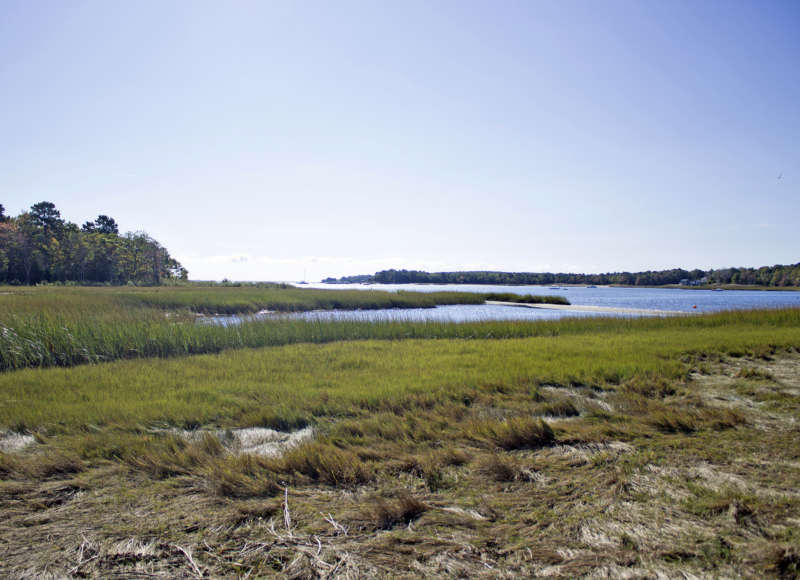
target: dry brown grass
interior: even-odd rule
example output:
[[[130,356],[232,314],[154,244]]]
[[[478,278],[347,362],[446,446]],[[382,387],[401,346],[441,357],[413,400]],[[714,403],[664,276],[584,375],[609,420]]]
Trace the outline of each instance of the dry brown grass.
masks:
[[[468,401],[414,397],[390,411],[377,407],[345,418],[319,417],[316,439],[275,458],[231,454],[213,436],[189,441],[168,434],[94,429],[82,435],[44,438],[23,453],[0,454],[0,546],[0,576],[19,578],[62,577],[295,577],[299,578],[466,577],[476,578],[557,577],[797,577],[800,560],[800,509],[796,379],[800,357],[774,352],[770,359],[707,359],[708,375],[688,381],[633,380],[600,389],[579,388],[536,393],[531,376],[477,391]],[[585,411],[580,415],[544,423],[535,415],[542,405],[566,400]],[[599,399],[609,404],[608,411],[592,407]],[[736,377],[739,368],[754,369],[745,377]]]
[[[528,449],[535,449],[550,445],[555,441],[555,435],[549,424],[542,420],[531,416],[519,416],[499,421],[495,420],[474,421],[467,427],[466,436],[477,441],[485,441],[495,445],[505,450]]]
[[[481,457],[474,465],[475,472],[494,481],[503,482],[509,482],[514,481],[521,476],[521,468],[513,458],[498,454],[489,454]]]
[[[390,529],[398,525],[407,525],[416,519],[430,508],[423,502],[407,493],[403,492],[398,497],[389,499],[377,496],[372,501],[371,513],[374,524],[379,529]]]
[[[315,482],[344,487],[364,484],[374,480],[375,476],[374,472],[370,465],[363,462],[352,452],[340,449],[326,443],[313,441],[299,446],[289,451],[273,464],[275,469],[287,474],[298,474],[306,477]]]

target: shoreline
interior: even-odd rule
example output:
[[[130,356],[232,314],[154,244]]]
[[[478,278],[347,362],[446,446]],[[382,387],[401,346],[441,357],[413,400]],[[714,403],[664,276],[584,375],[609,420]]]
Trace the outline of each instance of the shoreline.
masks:
[[[700,285],[694,286],[674,284],[658,285],[643,285],[603,284],[591,285],[576,283],[558,284],[559,289],[584,288],[618,288],[641,289],[667,289],[690,290],[714,290],[737,291],[794,292],[800,292],[800,286],[773,286],[728,284],[714,285]],[[389,283],[369,282],[328,282],[320,281],[313,284],[323,284],[327,286],[348,285],[369,285],[378,287],[387,285],[452,286],[461,286],[465,285],[474,286],[530,287],[553,288],[551,284],[523,284],[501,283],[491,284],[444,282],[393,282]]]

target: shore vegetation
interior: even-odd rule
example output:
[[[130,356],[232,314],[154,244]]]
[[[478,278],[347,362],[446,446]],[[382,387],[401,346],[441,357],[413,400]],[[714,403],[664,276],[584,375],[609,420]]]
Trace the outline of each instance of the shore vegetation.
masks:
[[[159,242],[142,231],[120,233],[116,220],[104,214],[79,226],[62,218],[60,212],[52,202],[41,201],[17,216],[6,216],[4,209],[0,204],[0,284],[29,285],[45,282],[118,285],[127,284],[154,285],[187,280],[188,272]]]
[[[755,268],[744,267],[703,270],[698,269],[688,270],[680,268],[656,271],[628,272],[613,272],[594,274],[576,273],[527,272],[472,271],[434,272],[400,269],[383,270],[371,275],[348,276],[340,278],[328,278],[322,281],[327,283],[442,284],[537,285],[550,285],[554,284],[577,285],[668,286],[692,287],[697,286],[717,287],[725,285],[732,287],[800,288],[800,263],[788,265],[778,265]]]

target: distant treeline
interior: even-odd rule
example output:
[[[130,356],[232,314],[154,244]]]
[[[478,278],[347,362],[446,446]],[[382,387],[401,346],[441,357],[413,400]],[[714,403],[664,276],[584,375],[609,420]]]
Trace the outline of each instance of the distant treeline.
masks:
[[[670,285],[717,285],[728,284],[755,285],[779,287],[800,286],[800,263],[792,265],[779,265],[757,268],[728,268],[709,271],[676,269],[657,271],[608,273],[598,274],[502,272],[489,271],[439,272],[432,273],[415,270],[384,270],[371,275],[348,276],[337,279],[329,277],[322,282],[329,283],[389,283],[393,284],[414,283],[518,285],[541,285],[564,284],[593,285],[657,286]]]
[[[45,282],[70,282],[84,284],[134,284],[157,285],[169,280],[187,279],[187,271],[155,240],[143,232],[129,232],[120,236],[115,219],[102,214],[94,221],[88,221],[81,226],[64,220],[52,202],[42,201],[16,217],[6,216],[4,207],[0,204],[0,284],[35,284]]]

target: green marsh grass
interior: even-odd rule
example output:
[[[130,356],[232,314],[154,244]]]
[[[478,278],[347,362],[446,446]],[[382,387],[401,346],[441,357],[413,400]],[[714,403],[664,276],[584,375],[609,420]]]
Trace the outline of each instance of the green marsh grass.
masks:
[[[249,312],[267,308],[281,311],[339,308],[354,309],[432,307],[438,304],[475,304],[484,302],[483,295],[451,292],[433,293],[312,290],[291,288],[188,287],[153,288],[78,288],[50,287],[0,290],[0,371],[30,367],[69,366],[122,359],[177,356],[217,352],[233,348],[271,346],[303,342],[324,342],[376,338],[403,338],[525,336],[524,328],[501,323],[493,326],[456,326],[445,323],[377,323],[352,321],[246,320],[236,325],[195,324],[194,312]]]
[[[344,310],[402,308],[432,308],[437,305],[458,304],[482,304],[485,299],[479,294],[464,292],[433,292],[429,293],[405,291],[391,292],[375,290],[336,290],[287,287],[232,287],[216,286],[202,287],[188,286],[184,287],[161,287],[132,289],[119,289],[118,294],[119,298],[134,304],[151,306],[169,310],[182,309],[208,314],[229,314],[252,313],[264,310],[287,312],[340,309]]]
[[[764,343],[775,349],[800,348],[800,309],[721,313],[695,317],[655,319],[577,319],[543,323],[480,323],[458,324],[428,323],[291,322],[272,325],[254,323],[235,327],[189,327],[185,335],[168,334],[155,340],[153,355],[159,356],[170,339],[186,338],[179,346],[186,355],[210,346],[225,353],[160,360],[121,361],[63,369],[26,369],[0,374],[0,426],[70,431],[88,425],[122,425],[126,427],[157,422],[181,426],[215,424],[221,426],[263,425],[289,417],[291,424],[301,425],[319,416],[344,416],[432,406],[448,401],[474,401],[494,392],[535,392],[538,385],[611,387],[683,379],[687,371],[680,357],[691,359],[694,353],[715,352],[739,354],[756,351]],[[261,344],[272,344],[275,348],[238,348]],[[289,342],[314,342],[331,344],[293,344]]]
[[[193,316],[186,310],[170,311],[134,304],[120,305],[119,289],[111,288],[34,288],[10,294],[0,294],[0,371],[33,367],[70,366],[123,359],[160,358],[219,352],[230,349],[309,343],[375,339],[388,340],[437,338],[448,339],[487,339],[587,334],[603,331],[623,332],[633,328],[644,330],[700,331],[735,324],[742,328],[752,324],[761,330],[771,325],[780,328],[797,324],[798,310],[735,311],[711,315],[637,320],[621,318],[567,319],[545,322],[508,321],[455,323],[427,321],[394,321],[376,322],[354,321],[294,320],[281,319],[245,321],[240,324],[227,326],[195,323]],[[775,344],[754,342],[747,348],[768,352]]]
[[[202,328],[183,315],[142,306],[142,334],[163,352],[146,358],[55,368],[27,368],[0,373],[0,429],[34,432],[38,443],[20,452],[0,453],[0,502],[5,506],[0,541],[6,547],[0,573],[11,577],[77,570],[90,577],[133,576],[146,565],[163,576],[187,575],[189,553],[201,574],[214,577],[296,575],[299,548],[326,560],[318,575],[335,568],[347,553],[354,576],[477,576],[496,573],[533,578],[546,566],[566,578],[588,575],[605,566],[611,575],[789,576],[798,568],[797,407],[790,370],[800,366],[800,310],[736,312],[664,319],[576,319],[542,323],[341,323],[286,321]],[[266,426],[288,430],[313,425],[314,437],[277,458],[234,454],[211,435],[182,439],[180,429]],[[755,389],[785,401],[781,407],[730,406],[748,392]],[[195,349],[216,348],[220,352],[182,357],[174,336],[183,336]],[[143,538],[151,548],[139,555],[119,538]],[[109,331],[125,333],[134,321],[116,330],[102,312],[94,312]],[[62,546],[59,551],[29,550],[34,541]],[[282,518],[291,509],[291,525]]]
[[[494,301],[509,302],[531,304],[545,304],[568,305],[571,303],[565,297],[548,295],[522,295],[514,293],[486,293],[482,296],[488,301]]]

